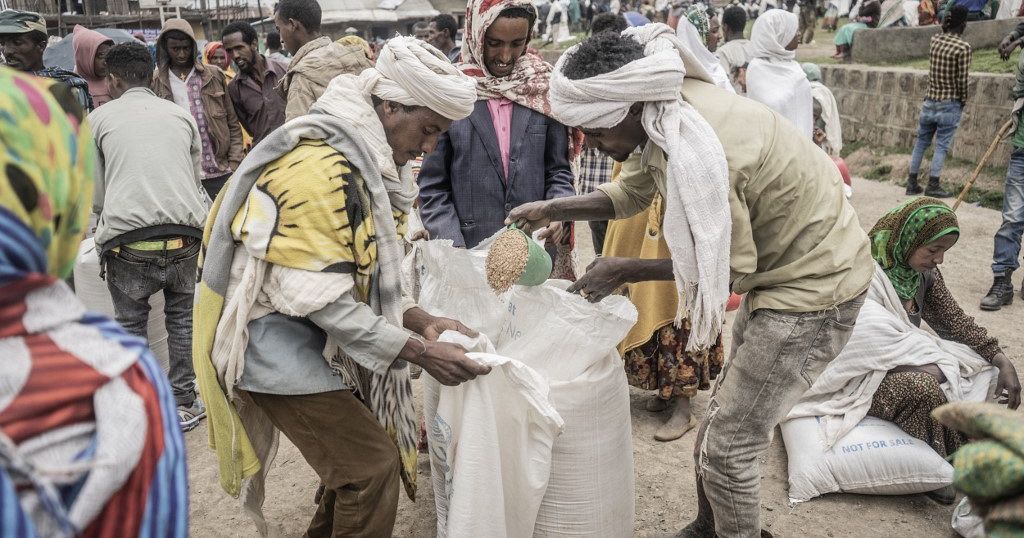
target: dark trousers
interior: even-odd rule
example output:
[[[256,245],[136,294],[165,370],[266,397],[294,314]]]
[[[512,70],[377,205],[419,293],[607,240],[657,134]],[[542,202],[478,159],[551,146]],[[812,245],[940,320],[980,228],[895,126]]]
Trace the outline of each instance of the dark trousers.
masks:
[[[206,179],[202,181],[202,185],[207,192],[211,200],[211,201],[215,200],[218,194],[222,189],[232,174],[229,173],[219,177]]]
[[[399,490],[399,461],[397,448],[368,408],[347,390],[306,395],[276,395],[249,392],[253,400],[267,415],[270,420],[299,450],[308,464],[315,470],[325,488],[317,510],[305,535],[310,538],[331,537],[361,537],[372,538],[392,536],[397,509]]]
[[[140,251],[121,247],[120,252],[107,254],[105,260],[105,278],[113,303],[116,321],[130,333],[148,339],[147,327],[150,308],[149,297],[161,291],[164,295],[164,307],[169,353],[169,376],[177,406],[190,406],[196,398],[192,357],[192,317],[194,293],[197,276],[197,260],[201,245],[198,239],[191,239],[192,243],[180,249],[165,251]]]

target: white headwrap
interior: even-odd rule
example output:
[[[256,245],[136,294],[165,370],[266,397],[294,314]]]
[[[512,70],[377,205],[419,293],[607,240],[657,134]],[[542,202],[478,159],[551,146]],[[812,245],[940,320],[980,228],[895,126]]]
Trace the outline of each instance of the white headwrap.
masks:
[[[333,79],[314,106],[325,112],[343,119],[363,132],[376,152],[376,157],[386,187],[395,207],[410,207],[417,194],[417,189],[408,166],[399,171],[394,162],[392,149],[388,143],[383,127],[372,105],[371,96],[409,106],[424,106],[451,120],[464,119],[472,113],[477,98],[475,81],[461,72],[436,48],[412,37],[395,37],[388,41],[380,52],[375,67],[366,69],[358,75],[339,75]]]
[[[795,52],[786,50],[786,46],[796,37],[799,25],[797,16],[785,10],[773,9],[757,18],[753,26],[751,38],[751,61],[746,72],[747,88],[747,97],[763,103],[787,119],[810,139],[813,132],[813,105],[810,85],[801,67],[795,60]]]
[[[645,47],[644,58],[631,62],[612,72],[585,79],[571,80],[563,75],[564,64],[575,53],[578,46],[567,51],[560,59],[551,80],[550,98],[554,117],[564,124],[586,128],[610,128],[621,123],[634,103],[644,102],[642,124],[651,141],[664,150],[668,160],[664,232],[667,244],[671,252],[675,279],[680,297],[677,325],[685,314],[692,324],[687,350],[707,349],[719,336],[724,318],[724,307],[729,295],[729,258],[731,234],[731,221],[728,197],[729,175],[724,151],[718,137],[704,118],[682,98],[681,89],[685,76],[711,82],[711,78],[692,53],[664,23],[626,29],[622,35],[633,38]]]
[[[717,56],[708,50],[706,44],[701,38],[697,29],[687,18],[679,21],[677,28],[677,36],[685,43],[696,58],[710,75],[715,85],[734,94],[735,92],[729,77]]]
[[[781,9],[773,9],[763,14],[755,20],[751,36],[751,57],[784,61],[791,61],[795,59],[795,51],[785,50],[796,36],[799,28],[799,19],[795,14]]]

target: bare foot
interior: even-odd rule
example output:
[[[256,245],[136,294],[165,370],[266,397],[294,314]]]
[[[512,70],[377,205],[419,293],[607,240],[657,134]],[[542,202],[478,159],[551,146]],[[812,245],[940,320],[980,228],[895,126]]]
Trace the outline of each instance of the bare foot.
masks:
[[[652,412],[660,412],[666,410],[668,407],[669,401],[663,399],[658,396],[654,396],[646,403],[645,407],[647,411]]]
[[[697,422],[690,412],[689,398],[680,398],[672,415],[665,424],[660,427],[654,435],[655,440],[664,442],[673,441],[680,438],[696,426]]]

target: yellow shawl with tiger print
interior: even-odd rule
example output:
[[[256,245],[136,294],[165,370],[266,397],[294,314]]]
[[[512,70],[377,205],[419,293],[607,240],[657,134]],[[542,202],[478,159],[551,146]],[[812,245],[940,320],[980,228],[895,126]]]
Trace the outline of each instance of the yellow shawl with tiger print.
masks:
[[[204,235],[205,248],[194,316],[193,357],[198,386],[207,406],[211,446],[217,451],[222,488],[234,496],[244,493],[244,505],[264,533],[261,511],[265,460],[273,456],[276,432],[263,415],[247,406],[236,406],[219,376],[212,356],[217,328],[224,310],[235,248],[244,248],[250,256],[273,265],[316,272],[343,272],[353,275],[356,294],[393,325],[401,326],[400,235],[404,233],[411,202],[406,183],[412,181],[405,170],[400,179],[382,176],[378,149],[370,146],[373,138],[347,120],[315,112],[292,121],[268,136],[248,155],[215,202]],[[330,360],[348,385],[354,389],[396,443],[402,465],[401,474],[410,498],[415,495],[417,425],[415,420],[408,366],[398,359],[385,374],[373,373],[340,354]],[[367,98],[366,109],[377,119]],[[251,477],[243,493],[242,480]]]

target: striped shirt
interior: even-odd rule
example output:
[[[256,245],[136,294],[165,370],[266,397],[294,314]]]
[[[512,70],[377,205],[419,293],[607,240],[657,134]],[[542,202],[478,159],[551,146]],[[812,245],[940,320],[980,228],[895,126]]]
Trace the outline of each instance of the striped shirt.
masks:
[[[959,101],[966,104],[968,96],[968,78],[972,55],[971,46],[958,35],[950,33],[942,33],[931,37],[929,71],[929,88],[925,99],[936,101]]]

